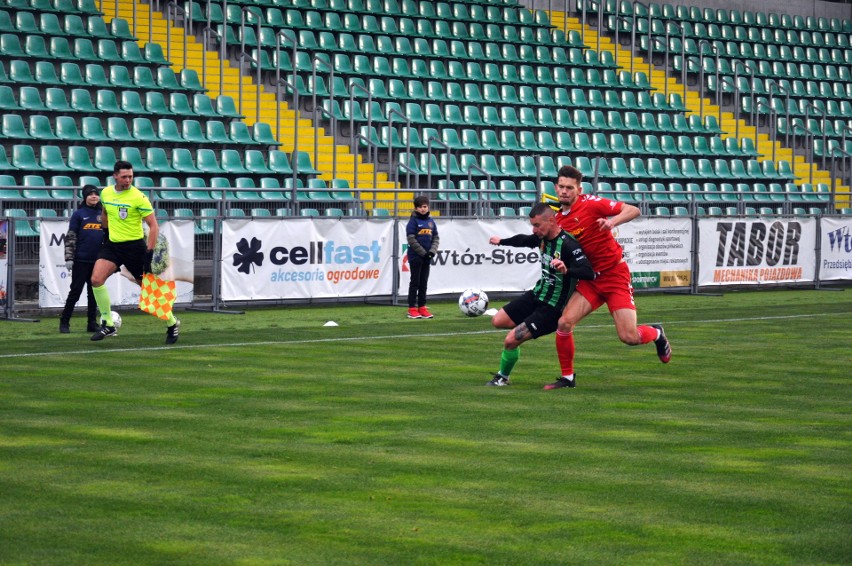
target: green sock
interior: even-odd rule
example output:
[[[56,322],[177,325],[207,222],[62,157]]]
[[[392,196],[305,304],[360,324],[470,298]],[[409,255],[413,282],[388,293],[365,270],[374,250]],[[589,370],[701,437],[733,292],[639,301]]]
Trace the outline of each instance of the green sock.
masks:
[[[519,359],[520,353],[520,349],[509,350],[504,348],[501,354],[501,360],[499,373],[508,378],[513,368]]]
[[[173,312],[169,312],[168,315],[167,326],[173,326],[177,321],[176,317],[174,316]]]
[[[105,285],[98,287],[93,287],[92,291],[101,314],[101,318],[106,322],[107,326],[115,326],[111,314],[111,303],[108,291]]]

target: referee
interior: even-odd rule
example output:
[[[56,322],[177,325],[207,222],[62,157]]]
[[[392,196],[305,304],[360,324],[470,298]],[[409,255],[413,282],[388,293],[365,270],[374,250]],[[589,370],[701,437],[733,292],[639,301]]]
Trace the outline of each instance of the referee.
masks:
[[[102,213],[102,226],[105,233],[104,241],[95,264],[91,280],[95,298],[101,314],[101,328],[90,338],[93,342],[117,335],[111,312],[111,301],[104,282],[123,265],[141,286],[143,274],[151,271],[151,262],[159,233],[156,215],[148,197],[132,184],[134,175],[131,163],[119,160],[115,163],[113,175],[115,184],[105,187],[101,193]],[[175,344],[178,339],[180,322],[170,312],[165,344]],[[144,234],[143,223],[148,226],[147,242]]]

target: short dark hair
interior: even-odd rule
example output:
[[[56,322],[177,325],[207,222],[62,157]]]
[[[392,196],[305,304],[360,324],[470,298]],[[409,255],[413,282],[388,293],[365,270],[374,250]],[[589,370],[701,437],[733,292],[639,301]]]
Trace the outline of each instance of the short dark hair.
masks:
[[[128,169],[132,170],[134,168],[130,162],[122,160],[118,160],[114,166],[114,173],[118,173],[119,171],[124,169]]]
[[[560,168],[557,175],[557,178],[564,177],[575,179],[579,183],[581,183],[583,179],[583,175],[579,170],[574,167],[569,165],[565,165]]]
[[[529,218],[533,218],[539,216],[548,212],[554,212],[552,207],[548,204],[543,202],[539,202],[534,205],[531,209],[529,213]]]
[[[413,201],[415,208],[418,207],[425,205],[429,205],[429,200],[428,196],[422,195],[414,198],[414,201]]]

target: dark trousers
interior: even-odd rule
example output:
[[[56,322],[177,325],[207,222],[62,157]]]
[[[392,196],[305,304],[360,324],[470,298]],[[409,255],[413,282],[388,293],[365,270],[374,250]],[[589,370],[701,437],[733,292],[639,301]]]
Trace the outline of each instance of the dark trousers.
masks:
[[[82,293],[83,287],[87,286],[87,315],[88,323],[97,323],[97,306],[92,289],[91,278],[94,267],[94,263],[87,263],[78,261],[74,261],[71,274],[71,284],[69,293],[61,317],[62,322],[67,323],[73,315],[74,308]]]
[[[427,284],[431,266],[431,262],[425,258],[418,256],[409,256],[410,282],[408,296],[408,304],[410,308],[418,307],[426,305]]]

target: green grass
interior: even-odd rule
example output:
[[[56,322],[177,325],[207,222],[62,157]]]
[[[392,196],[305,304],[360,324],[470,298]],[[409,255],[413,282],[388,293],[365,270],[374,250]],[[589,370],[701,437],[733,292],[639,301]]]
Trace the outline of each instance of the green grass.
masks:
[[[466,319],[449,303],[433,304],[434,321],[407,321],[402,307],[368,306],[299,307],[251,310],[242,316],[184,312],[180,343],[164,348],[164,322],[125,311],[120,337],[93,344],[75,316],[70,335],[58,335],[56,318],[33,324],[5,322],[0,332],[0,563],[43,564],[694,564],[849,564],[852,560],[852,375],[850,290],[728,293],[721,297],[638,296],[641,322],[664,321],[675,352],[672,364],[660,365],[652,346],[630,348],[619,343],[606,312],[593,313],[576,331],[578,388],[546,392],[540,388],[558,375],[552,336],[524,345],[509,388],[482,387],[497,367],[504,332],[491,330],[488,318]]]

